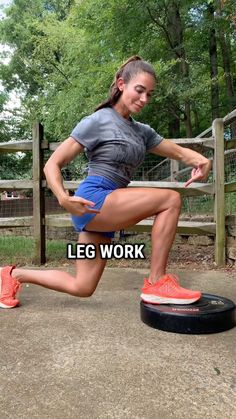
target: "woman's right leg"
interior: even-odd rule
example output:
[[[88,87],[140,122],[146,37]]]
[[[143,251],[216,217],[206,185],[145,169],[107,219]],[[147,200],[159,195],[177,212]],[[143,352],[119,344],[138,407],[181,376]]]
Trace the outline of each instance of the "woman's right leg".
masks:
[[[141,220],[151,216],[155,216],[152,231],[152,253],[149,280],[153,284],[166,273],[166,268],[169,254],[175,235],[181,207],[181,200],[180,196],[177,192],[169,190],[152,188],[127,188],[116,190],[107,196],[100,213],[95,216],[86,226],[87,230],[112,231],[121,230],[130,225],[134,225]]]
[[[111,231],[118,230],[125,228],[129,225],[133,225],[145,218],[150,216],[155,215],[152,231],[152,252],[149,278],[145,279],[141,296],[142,300],[151,303],[161,303],[188,304],[198,300],[202,294],[198,291],[194,291],[182,288],[179,284],[176,277],[166,273],[166,269],[170,250],[175,236],[181,205],[181,200],[179,194],[175,191],[151,189],[152,188],[128,188],[124,190],[118,189],[111,193],[106,199],[103,205],[101,212],[94,217],[86,226],[87,230]]]

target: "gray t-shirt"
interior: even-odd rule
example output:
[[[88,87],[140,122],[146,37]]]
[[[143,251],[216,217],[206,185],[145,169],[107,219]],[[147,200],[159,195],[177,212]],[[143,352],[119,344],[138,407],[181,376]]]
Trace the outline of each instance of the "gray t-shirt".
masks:
[[[116,111],[112,108],[104,108],[82,119],[72,131],[71,136],[73,138],[85,147],[86,154],[89,160],[88,175],[94,175],[103,176],[113,181],[120,187],[126,187],[130,181],[134,171],[143,161],[145,157],[145,153],[156,145],[160,144],[163,138],[159,135],[148,125],[135,121],[132,117],[128,120],[123,117]]]

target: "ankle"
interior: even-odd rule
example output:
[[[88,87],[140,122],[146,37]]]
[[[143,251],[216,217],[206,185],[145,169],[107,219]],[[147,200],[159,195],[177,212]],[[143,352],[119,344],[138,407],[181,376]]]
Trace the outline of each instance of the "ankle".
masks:
[[[148,282],[153,285],[159,281],[164,275],[164,274],[156,276],[151,276],[148,278]]]
[[[16,281],[20,282],[20,280],[19,269],[17,268],[13,268],[11,274],[12,279],[16,280]]]
[[[15,271],[16,271],[16,268],[12,268],[12,270],[10,274],[10,277],[15,280],[16,280],[20,281],[19,280],[17,277],[17,275]],[[1,277],[1,271],[2,271],[4,267],[0,267],[0,279]]]

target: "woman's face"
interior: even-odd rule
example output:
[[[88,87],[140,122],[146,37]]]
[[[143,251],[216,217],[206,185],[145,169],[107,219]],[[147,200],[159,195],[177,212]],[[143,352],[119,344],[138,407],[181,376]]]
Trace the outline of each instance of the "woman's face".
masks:
[[[140,112],[142,109],[148,102],[152,93],[153,93],[155,86],[155,81],[154,77],[150,74],[145,72],[141,72],[135,76],[126,84],[121,77],[117,82],[118,87],[122,92],[122,94],[117,105],[119,104],[120,107],[122,107],[123,113],[127,115]]]

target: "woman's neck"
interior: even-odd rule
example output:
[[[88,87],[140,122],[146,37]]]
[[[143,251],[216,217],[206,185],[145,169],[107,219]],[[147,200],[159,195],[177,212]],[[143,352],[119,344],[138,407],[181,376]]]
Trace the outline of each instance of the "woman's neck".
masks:
[[[126,119],[130,119],[130,113],[128,109],[122,104],[119,102],[117,102],[113,107],[116,111],[117,112],[123,117]]]

